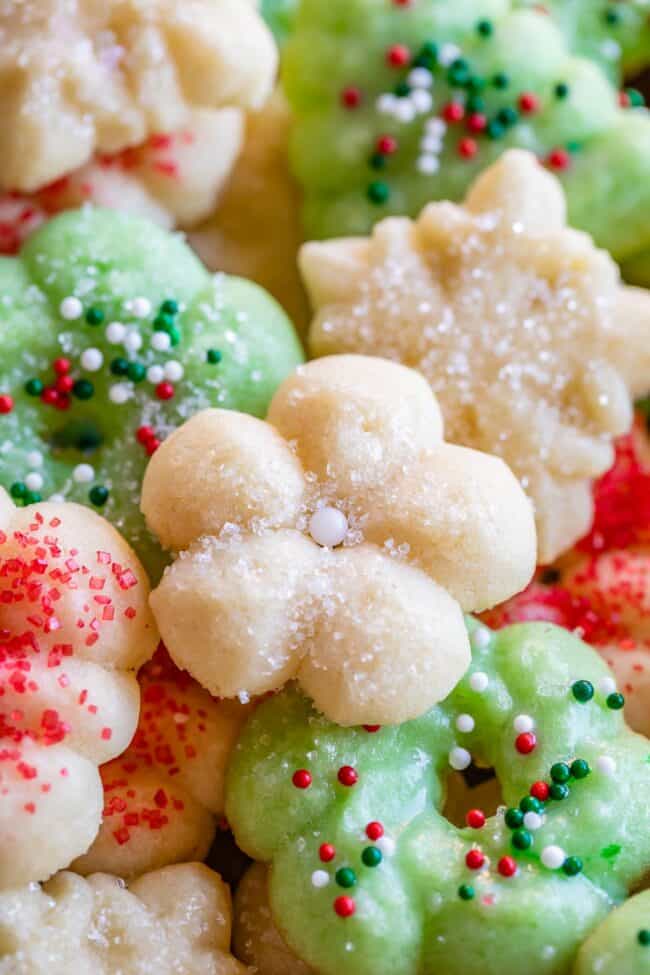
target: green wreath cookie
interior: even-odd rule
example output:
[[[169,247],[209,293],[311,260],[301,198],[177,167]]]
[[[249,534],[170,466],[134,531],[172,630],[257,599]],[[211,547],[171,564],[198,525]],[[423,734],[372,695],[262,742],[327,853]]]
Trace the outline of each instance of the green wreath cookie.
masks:
[[[511,145],[530,149],[562,178],[568,197],[570,224],[589,233],[621,262],[650,250],[650,116],[640,107],[620,108],[618,93],[593,61],[570,56],[562,33],[551,18],[531,10],[509,12],[509,3],[493,0],[451,3],[446,0],[304,0],[298,12],[295,30],[285,49],[284,83],[296,117],[291,152],[292,164],[305,192],[304,220],[308,237],[332,237],[367,232],[376,221],[390,214],[415,215],[432,198],[459,199],[475,176]]]
[[[139,486],[149,457],[170,431],[197,411],[213,404],[263,416],[277,384],[302,360],[298,341],[280,307],[256,285],[237,278],[209,274],[181,239],[146,222],[114,212],[88,209],[62,214],[31,237],[18,258],[0,258],[0,482],[19,505],[54,498],[90,504],[112,521],[132,544],[153,575],[158,577],[164,559],[138,511]]]
[[[271,862],[270,901],[275,921],[291,949],[323,975],[499,975],[533,970],[540,975],[563,975],[569,971],[580,943],[650,866],[647,808],[650,797],[650,745],[626,727],[619,709],[622,695],[611,695],[609,670],[595,653],[568,632],[548,624],[516,625],[495,633],[471,621],[473,666],[446,701],[421,718],[396,727],[341,729],[316,714],[294,688],[260,705],[244,730],[230,768],[226,811],[239,845],[257,860]],[[442,814],[446,776],[473,761],[494,766],[507,805],[494,814],[474,809],[467,813],[467,828],[457,829]]]

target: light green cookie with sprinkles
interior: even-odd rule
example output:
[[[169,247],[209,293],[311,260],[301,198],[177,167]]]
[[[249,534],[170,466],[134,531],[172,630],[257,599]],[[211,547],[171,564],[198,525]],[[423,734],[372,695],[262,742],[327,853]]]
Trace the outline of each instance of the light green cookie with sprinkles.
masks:
[[[499,975],[533,970],[540,975],[568,975],[581,942],[650,867],[650,834],[646,826],[650,787],[650,743],[627,728],[609,687],[609,671],[596,653],[568,632],[548,624],[520,624],[496,633],[469,621],[474,656],[471,669],[446,700],[419,719],[395,727],[342,729],[315,713],[294,688],[261,704],[245,728],[232,759],[227,790],[227,815],[240,847],[257,860],[271,863],[269,894],[273,918],[291,950],[322,975]],[[496,811],[469,810],[466,829],[457,829],[442,815],[447,775],[473,762],[494,767],[507,806]]]
[[[633,897],[610,914],[605,920],[590,936],[580,949],[573,975],[648,975],[650,971],[650,890]]]
[[[276,387],[302,359],[299,343],[283,311],[260,287],[241,279],[209,273],[181,239],[144,221],[118,213],[87,208],[55,218],[32,236],[18,258],[0,258],[0,483],[19,505],[54,498],[89,504],[102,512],[127,538],[154,577],[159,577],[165,557],[146,529],[138,508],[140,484],[149,457],[168,433],[199,410],[215,405],[263,416]]]
[[[509,3],[498,0],[452,3],[447,0],[413,0],[412,4],[378,0],[303,0],[298,12],[295,30],[284,51],[284,83],[296,117],[290,158],[305,194],[304,221],[308,237],[324,238],[366,233],[376,221],[390,214],[416,215],[431,199],[459,200],[478,173],[512,145],[530,149],[561,177],[567,192],[570,224],[589,233],[621,262],[650,250],[650,116],[642,107],[621,108],[618,93],[595,62],[570,55],[564,36],[551,17],[532,11],[511,11]]]
[[[646,0],[544,0],[543,6],[536,0],[518,0],[517,5],[524,8],[544,9],[554,18],[564,32],[572,51],[597,61],[616,84],[641,70],[650,63],[650,8]]]

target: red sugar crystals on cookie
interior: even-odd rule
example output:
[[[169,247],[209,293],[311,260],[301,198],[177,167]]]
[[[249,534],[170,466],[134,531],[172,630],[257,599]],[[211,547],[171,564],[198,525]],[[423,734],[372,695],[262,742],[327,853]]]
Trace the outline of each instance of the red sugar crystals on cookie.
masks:
[[[16,510],[5,492],[0,490],[0,850],[11,850],[11,856],[0,855],[0,888],[45,879],[85,850],[95,838],[101,820],[102,792],[97,766],[125,750],[137,723],[139,692],[133,671],[151,655],[158,637],[148,606],[149,582],[136,556],[115,530],[95,513],[72,504],[42,504]]]
[[[141,707],[138,727],[131,743],[123,754],[100,769],[104,792],[103,823],[93,847],[73,865],[83,875],[97,871],[116,873],[122,877],[135,876],[170,863],[204,859],[224,809],[224,781],[227,762],[239,730],[250,708],[235,701],[221,701],[210,696],[184,671],[177,669],[161,644],[152,660],[140,670]]]

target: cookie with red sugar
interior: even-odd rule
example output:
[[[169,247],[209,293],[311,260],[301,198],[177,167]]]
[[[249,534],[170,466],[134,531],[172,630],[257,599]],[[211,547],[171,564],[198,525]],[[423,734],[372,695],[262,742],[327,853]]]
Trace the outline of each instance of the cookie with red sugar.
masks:
[[[103,822],[97,838],[88,852],[73,864],[75,870],[85,875],[98,871],[114,873],[122,877],[133,877],[172,863],[204,859],[214,836],[218,820],[224,810],[224,777],[229,756],[250,706],[214,698],[186,673],[175,666],[161,644],[153,659],[140,670],[141,707],[139,723],[132,742],[123,754],[100,768],[104,792]]]
[[[645,427],[639,418],[632,433],[618,440],[615,465],[597,482],[594,491],[595,516],[591,530],[558,565],[541,571],[528,588],[486,616],[490,625],[499,626],[518,621],[547,620],[571,630],[600,651],[614,672],[608,688],[612,705],[621,707],[625,698],[626,717],[632,728],[650,734],[650,716],[648,705],[650,698],[650,455]]]
[[[103,792],[98,766],[124,751],[136,730],[140,695],[134,671],[151,655],[159,638],[148,606],[149,582],[139,560],[121,536],[101,516],[74,504],[41,503],[17,510],[0,487],[0,889],[43,880],[84,852],[94,840],[101,822]]]

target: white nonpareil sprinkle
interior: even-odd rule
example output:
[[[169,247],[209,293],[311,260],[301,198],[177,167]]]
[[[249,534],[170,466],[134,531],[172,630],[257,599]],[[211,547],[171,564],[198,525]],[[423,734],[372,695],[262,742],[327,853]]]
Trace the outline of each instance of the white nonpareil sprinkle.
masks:
[[[379,849],[384,856],[389,857],[394,854],[396,847],[396,842],[390,837],[385,835],[376,840],[374,845]]]
[[[541,861],[545,867],[551,870],[559,869],[563,864],[566,858],[565,851],[560,847],[556,845],[549,845],[544,847],[541,853]]]
[[[425,123],[425,130],[427,134],[440,139],[444,136],[447,130],[447,125],[445,121],[438,117],[429,118]]]
[[[102,366],[104,361],[102,352],[97,348],[89,348],[84,350],[81,356],[81,364],[83,369],[90,372],[98,371]]]
[[[116,383],[109,390],[109,400],[117,405],[121,405],[127,402],[131,395],[130,387],[126,384],[122,383]]]
[[[142,347],[143,341],[141,335],[136,331],[129,331],[124,338],[124,347],[130,352],[137,352]]]
[[[541,815],[533,811],[530,811],[524,814],[523,825],[529,830],[534,831],[540,828],[543,823],[543,819]]]
[[[406,124],[412,122],[416,114],[416,108],[410,98],[399,98],[393,110],[394,117],[399,121]]]
[[[59,493],[55,493],[49,496],[48,501],[52,503],[64,503],[65,499],[63,495]]]
[[[423,88],[417,88],[411,93],[410,100],[418,113],[419,114],[425,114],[431,110],[433,103],[433,99],[431,93]]]
[[[450,66],[461,54],[460,48],[454,44],[450,43],[444,43],[440,49],[438,59],[440,64],[446,67]]]
[[[158,365],[152,365],[147,371],[147,380],[152,384],[156,385],[164,380],[164,370],[162,366]]]
[[[176,360],[169,360],[164,367],[164,375],[166,380],[173,382],[180,381],[183,377],[184,373],[184,369],[181,363]]]
[[[309,524],[309,532],[313,540],[322,547],[332,548],[342,544],[348,530],[348,522],[344,513],[334,507],[322,507],[312,514]]]
[[[72,474],[73,480],[77,483],[89,483],[94,479],[95,473],[94,469],[90,464],[83,463],[76,466],[73,470]]]
[[[136,297],[127,304],[128,309],[134,317],[143,319],[151,313],[152,306],[150,301],[145,297]]]
[[[617,687],[616,682],[612,676],[606,676],[599,681],[598,686],[599,691],[605,696],[607,696],[612,693],[616,692]]]
[[[171,338],[168,333],[161,331],[155,331],[152,336],[150,342],[152,348],[156,351],[161,351],[159,352],[167,351],[171,346]]]
[[[311,878],[311,882],[314,887],[318,888],[322,888],[328,885],[330,880],[329,874],[323,870],[317,870],[312,873]]]
[[[475,726],[475,719],[470,715],[465,713],[459,715],[456,720],[456,728],[463,733],[469,733],[473,731]]]
[[[438,157],[434,155],[424,154],[419,156],[416,162],[416,166],[419,172],[426,174],[432,174],[438,171],[440,167],[440,163]]]
[[[39,451],[35,450],[31,451],[27,454],[27,462],[30,468],[36,468],[42,466],[43,462],[43,454]]]
[[[448,760],[451,767],[457,771],[461,771],[469,767],[471,763],[471,755],[468,750],[459,746],[455,746],[449,753]]]
[[[532,732],[535,725],[533,718],[525,714],[520,714],[515,717],[513,723],[514,730],[519,734]]]
[[[419,67],[412,70],[407,77],[407,83],[414,88],[430,88],[433,83],[433,77],[430,71],[423,67]]]
[[[613,775],[616,770],[616,762],[611,756],[601,755],[596,760],[596,769],[602,774],[608,777]]]
[[[79,319],[83,312],[83,306],[81,301],[75,296],[69,296],[63,299],[59,307],[59,311],[62,318],[66,320],[71,321]]]
[[[470,688],[477,693],[483,693],[487,688],[489,684],[489,679],[486,673],[478,671],[472,674],[469,679]]]
[[[126,334],[126,326],[120,322],[115,321],[108,324],[105,333],[107,341],[112,344],[118,344],[122,343]]]
[[[471,641],[474,646],[478,648],[483,649],[490,645],[492,638],[492,632],[486,627],[480,626],[472,633]]]
[[[40,491],[43,486],[44,480],[40,473],[32,471],[25,477],[25,486],[31,491]]]

